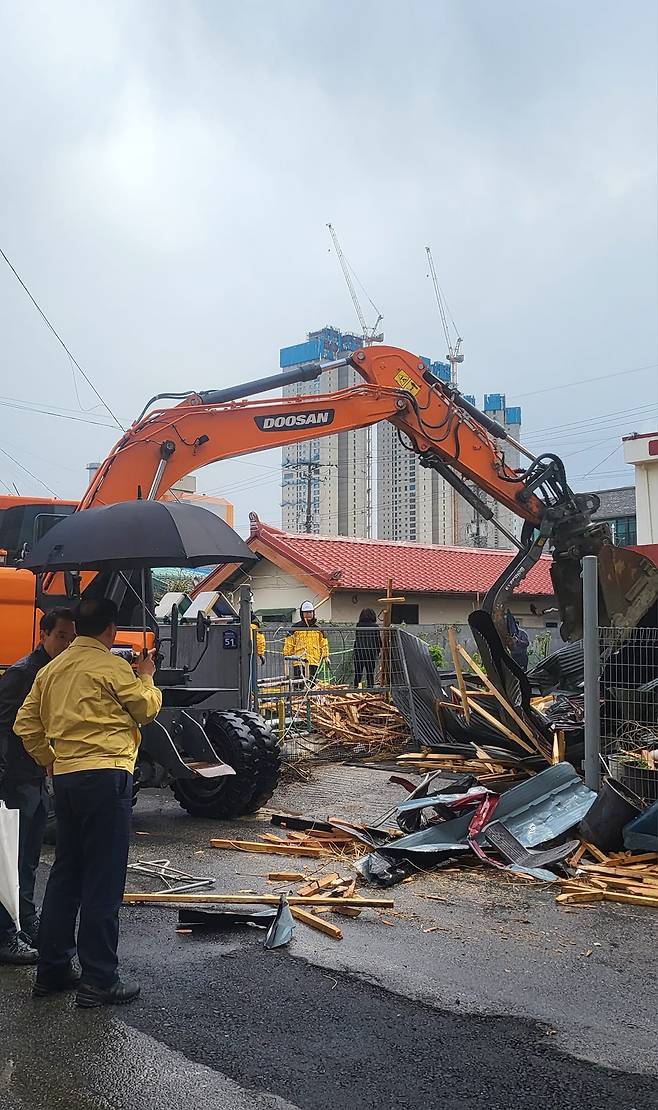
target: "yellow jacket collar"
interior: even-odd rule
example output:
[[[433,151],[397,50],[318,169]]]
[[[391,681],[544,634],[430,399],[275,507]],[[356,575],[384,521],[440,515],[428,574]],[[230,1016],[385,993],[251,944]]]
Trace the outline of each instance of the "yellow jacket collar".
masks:
[[[109,652],[109,649],[97,639],[93,637],[83,636],[76,636],[76,638],[71,646],[78,647],[91,648],[106,652]]]

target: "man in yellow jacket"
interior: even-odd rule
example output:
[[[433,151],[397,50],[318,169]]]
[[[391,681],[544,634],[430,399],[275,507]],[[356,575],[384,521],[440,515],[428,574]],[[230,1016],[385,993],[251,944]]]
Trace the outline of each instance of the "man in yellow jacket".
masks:
[[[293,625],[284,643],[284,657],[301,659],[305,661],[308,669],[308,676],[313,682],[320,664],[323,660],[329,661],[329,645],[324,632],[317,623],[314,606],[310,601],[304,601],[300,608],[300,620]],[[302,677],[302,667],[295,666],[294,671],[295,677]]]
[[[39,938],[39,961],[33,995],[38,997],[77,986],[76,1004],[87,1007],[129,1002],[139,994],[139,984],[119,980],[117,969],[118,918],[125,885],[133,788],[133,774],[140,738],[139,727],[153,720],[161,709],[162,694],[153,684],[154,663],[151,658],[140,659],[135,674],[127,661],[110,653],[117,631],[118,610],[113,601],[105,600],[81,601],[75,613],[76,639],[70,647],[40,671],[29,694],[18,713],[14,728],[29,754],[44,767],[52,766],[57,824],[56,854],[44,897]],[[75,923],[79,911],[77,950],[83,977],[75,967]]]

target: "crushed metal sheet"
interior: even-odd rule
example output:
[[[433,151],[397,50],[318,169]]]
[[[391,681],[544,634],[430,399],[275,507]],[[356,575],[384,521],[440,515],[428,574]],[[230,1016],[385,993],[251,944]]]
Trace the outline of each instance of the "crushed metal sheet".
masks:
[[[495,815],[526,848],[536,847],[562,834],[576,825],[587,812],[597,796],[585,786],[572,766],[567,763],[560,763],[546,769],[531,779],[511,787],[500,799]],[[386,845],[386,853],[397,856],[420,854],[424,857],[468,850],[467,836],[473,814],[464,814],[446,823],[434,825],[403,837]]]
[[[397,821],[400,828],[406,832],[412,832],[419,828],[424,810],[430,808],[435,809],[438,815],[449,821],[453,819],[456,811],[465,804],[474,803],[490,794],[486,788],[474,786],[463,793],[457,794],[433,794],[423,798],[412,798],[401,803],[397,810]]]
[[[542,868],[554,863],[560,862],[572,854],[579,846],[579,840],[571,840],[561,845],[543,850],[529,850],[513,835],[503,822],[497,820],[489,823],[484,830],[484,837],[500,854],[514,865],[526,868]]]
[[[276,909],[250,910],[194,910],[187,908],[180,908],[178,918],[179,926],[205,932],[224,932],[243,926],[265,929],[270,927],[274,921],[277,913]]]
[[[295,923],[286,897],[282,895],[275,916],[263,942],[265,948],[269,950],[288,945],[293,937],[295,927]]]

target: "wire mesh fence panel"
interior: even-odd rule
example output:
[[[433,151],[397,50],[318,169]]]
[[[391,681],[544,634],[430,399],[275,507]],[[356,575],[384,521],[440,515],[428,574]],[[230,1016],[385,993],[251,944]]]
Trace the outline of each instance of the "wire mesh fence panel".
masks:
[[[254,635],[255,651],[253,681],[259,712],[274,724],[283,743],[284,756],[292,761],[313,756],[344,758],[349,752],[379,754],[399,750],[414,735],[422,734],[427,743],[439,743],[440,737],[436,732],[435,705],[445,698],[450,699],[454,665],[448,640],[451,626],[457,640],[480,662],[470,627],[466,624],[452,626],[445,624],[409,626],[322,625],[310,635],[304,628],[263,625]],[[551,641],[538,628],[536,637],[531,639],[530,662],[542,658],[550,649]]]
[[[274,724],[283,743],[284,755],[291,760],[314,756],[378,753],[399,749],[409,737],[409,725],[396,704],[395,691],[409,688],[409,676],[403,656],[395,649],[394,642],[400,630],[378,626],[324,626],[314,637],[306,635],[296,636],[291,630],[262,628],[260,637],[255,636],[256,655],[253,666],[254,684],[259,712]],[[440,652],[436,662],[444,659]]]
[[[600,633],[601,671],[601,748],[606,764],[613,776],[646,801],[658,799],[658,628],[619,629],[601,628]]]

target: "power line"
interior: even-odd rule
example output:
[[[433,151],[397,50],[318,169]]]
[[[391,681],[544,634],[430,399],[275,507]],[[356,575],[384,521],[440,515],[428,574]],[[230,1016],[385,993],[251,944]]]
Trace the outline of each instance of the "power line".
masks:
[[[623,423],[627,420],[646,412],[653,414],[653,405],[647,404],[625,410],[617,410],[613,412],[601,414],[576,421],[551,426],[533,431],[523,432],[523,439],[559,432],[564,429],[594,427],[602,422],[614,419],[619,423]]]
[[[13,403],[9,401],[0,400],[0,406],[12,409],[17,411],[31,414],[46,415],[58,418],[100,427],[113,428],[115,425],[102,421],[96,421],[83,417],[63,412],[58,412],[41,407],[34,406],[29,408],[27,405]]]
[[[0,446],[0,452],[9,459],[29,476],[40,484],[57,499],[60,499],[59,495],[41,479],[32,472],[9,453]]]
[[[587,477],[595,471],[602,465],[610,459],[620,448],[623,444],[617,444],[613,450],[607,455],[598,463],[583,475],[581,477]]]
[[[100,402],[123,433],[126,430],[86,373],[79,364],[38,303],[4,251],[0,246],[0,254],[37,310],[52,333],[65,351],[71,361],[80,373]]]
[[[518,399],[534,396],[551,391],[568,388],[574,386],[607,379],[619,376],[625,374],[637,373],[658,367],[658,363],[629,369],[618,370],[607,374],[560,384],[525,393],[518,394],[516,393],[512,394],[513,398]]]

